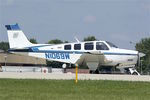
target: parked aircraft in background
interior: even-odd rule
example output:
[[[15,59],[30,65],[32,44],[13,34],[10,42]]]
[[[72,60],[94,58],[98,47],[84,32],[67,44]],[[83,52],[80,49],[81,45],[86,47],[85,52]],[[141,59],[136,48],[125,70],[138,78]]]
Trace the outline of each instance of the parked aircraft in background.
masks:
[[[140,57],[141,57],[138,51],[129,50],[123,49],[121,49],[114,45],[114,44],[107,41],[94,41],[82,42],[78,41],[74,43],[70,43],[58,44],[57,45],[53,44],[34,44],[30,43],[18,25],[19,24],[14,24],[16,25],[6,25],[5,27],[7,28],[9,43],[10,48],[9,52],[14,53],[41,58],[46,59],[50,61],[56,61],[65,63],[76,64],[80,65],[85,64],[89,67],[90,71],[92,72],[96,71],[99,67],[105,66],[116,67],[135,67]],[[138,73],[135,71],[131,73],[133,74],[134,72]]]

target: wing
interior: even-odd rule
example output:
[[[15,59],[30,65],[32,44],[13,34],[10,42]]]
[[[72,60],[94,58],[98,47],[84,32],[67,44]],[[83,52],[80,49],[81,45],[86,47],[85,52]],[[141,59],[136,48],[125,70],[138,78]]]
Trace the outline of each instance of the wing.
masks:
[[[86,53],[85,51],[77,62],[79,64],[81,64],[91,62],[97,63],[99,65],[106,64],[104,63],[108,63],[111,61],[107,60],[107,59],[104,54],[105,53],[103,53],[100,51],[87,51]]]

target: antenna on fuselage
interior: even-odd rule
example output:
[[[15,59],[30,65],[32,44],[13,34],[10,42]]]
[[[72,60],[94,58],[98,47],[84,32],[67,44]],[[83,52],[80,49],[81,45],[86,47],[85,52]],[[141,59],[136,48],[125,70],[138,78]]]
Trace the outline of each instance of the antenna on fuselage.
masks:
[[[77,42],[80,43],[79,39],[75,36],[76,37],[74,37]]]

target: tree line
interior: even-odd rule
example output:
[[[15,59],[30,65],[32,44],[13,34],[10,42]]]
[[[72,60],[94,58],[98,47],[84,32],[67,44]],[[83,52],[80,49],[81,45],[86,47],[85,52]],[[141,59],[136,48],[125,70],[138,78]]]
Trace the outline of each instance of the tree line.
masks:
[[[138,51],[146,54],[146,56],[141,59],[142,63],[142,67],[143,65],[142,69],[144,72],[148,72],[146,71],[150,72],[150,37],[146,38],[141,39],[141,41],[137,43],[136,42],[135,49]],[[0,49],[5,51],[6,53],[9,48],[9,43],[7,42],[0,42]],[[46,43],[51,44],[55,44],[68,43],[68,41],[63,41],[59,39],[54,39],[49,41]],[[93,41],[98,40],[94,37],[96,36],[90,36],[86,37],[82,40],[85,41]],[[29,39],[31,43],[33,43],[37,44],[38,43],[36,39],[32,38],[30,39]],[[54,64],[48,62],[49,65],[54,65],[58,66],[58,63],[54,63]]]
[[[150,72],[150,37],[145,38],[141,39],[141,41],[137,43],[136,44],[135,49],[136,47],[136,50],[145,54],[146,54],[141,60],[141,62],[142,66],[141,64],[143,72],[144,73]]]

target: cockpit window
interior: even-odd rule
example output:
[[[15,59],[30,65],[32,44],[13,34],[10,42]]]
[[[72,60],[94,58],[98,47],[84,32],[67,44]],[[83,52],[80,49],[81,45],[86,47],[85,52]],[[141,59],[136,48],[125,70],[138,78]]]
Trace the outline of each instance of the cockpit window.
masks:
[[[109,46],[115,48],[119,48],[117,46],[110,42],[106,41],[106,42]]]
[[[96,50],[109,50],[109,48],[102,42],[96,42]]]

